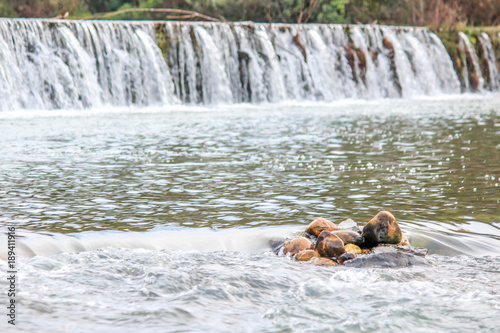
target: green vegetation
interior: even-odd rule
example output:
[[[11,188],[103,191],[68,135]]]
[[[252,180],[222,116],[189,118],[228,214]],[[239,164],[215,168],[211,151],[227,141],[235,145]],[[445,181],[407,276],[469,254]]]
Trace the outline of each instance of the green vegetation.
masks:
[[[128,10],[136,8],[166,8],[192,11],[223,20],[232,21],[279,22],[290,23],[305,22],[326,23],[375,23],[397,25],[411,25],[428,26],[435,30],[455,30],[457,26],[495,26],[500,24],[500,0],[338,0],[173,0],[47,0],[43,1],[29,0],[0,0],[0,16],[9,17],[55,17],[69,12],[69,18],[80,18],[100,13]],[[155,12],[129,12],[111,17],[115,19],[157,19],[174,18],[170,14]],[[186,19],[184,15],[179,15],[179,19]]]

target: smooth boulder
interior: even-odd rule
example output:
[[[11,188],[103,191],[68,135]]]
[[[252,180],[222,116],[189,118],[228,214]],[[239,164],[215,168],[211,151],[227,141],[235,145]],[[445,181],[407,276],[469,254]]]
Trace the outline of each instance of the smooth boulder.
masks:
[[[315,257],[310,261],[316,265],[321,266],[336,266],[337,264],[332,260],[328,258],[325,258],[321,257],[317,258]]]
[[[294,256],[303,250],[308,250],[313,248],[313,244],[308,238],[301,236],[300,236],[285,242],[284,247],[284,254],[288,254],[292,256]]]
[[[367,225],[363,228],[363,233],[362,233],[365,243],[362,245],[366,247],[371,247],[381,243],[397,244],[401,241],[402,235],[401,229],[397,223],[395,218],[391,212],[385,211],[381,211],[373,218],[369,221]]]
[[[344,248],[345,248],[346,253],[361,254],[362,254],[362,251],[360,247],[354,244],[350,243],[351,244],[345,244]]]
[[[344,243],[345,244],[351,244],[360,245],[364,243],[364,239],[362,235],[359,233],[354,231],[348,230],[335,230],[337,231],[332,231],[332,233],[339,237]]]
[[[298,261],[308,261],[312,259],[313,258],[319,258],[320,256],[318,252],[313,250],[303,250],[298,253],[297,252],[296,259]]]
[[[316,218],[309,224],[305,232],[316,237],[318,237],[322,231],[326,230],[329,231],[333,231],[338,229],[338,228],[332,221],[322,218]]]
[[[336,235],[328,231],[322,231],[319,235],[314,249],[323,257],[331,258],[335,257],[336,258],[345,253],[344,242]]]

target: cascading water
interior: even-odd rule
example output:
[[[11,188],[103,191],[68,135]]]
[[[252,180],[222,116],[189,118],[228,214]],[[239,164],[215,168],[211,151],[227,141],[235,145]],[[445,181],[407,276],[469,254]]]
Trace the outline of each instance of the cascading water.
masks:
[[[492,44],[490,39],[487,33],[480,33],[479,40],[481,44],[483,53],[483,60],[486,65],[486,69],[487,81],[490,90],[498,90],[500,87],[500,74],[498,68],[496,64],[496,59]]]
[[[463,55],[465,55],[465,64],[462,71],[463,80],[465,83],[465,89],[473,91],[482,91],[484,88],[484,80],[479,63],[479,60],[475,51],[474,47],[471,42],[467,35],[462,32],[459,32],[460,41],[459,44],[460,50]]]
[[[0,110],[35,109],[79,109],[105,106],[160,105],[180,103],[195,104],[271,103],[287,101],[331,101],[349,98],[392,98],[445,93],[460,93],[460,84],[449,56],[439,38],[423,28],[408,28],[367,26],[258,24],[250,23],[127,22],[0,19]],[[471,55],[476,74],[480,77],[480,89],[484,85],[475,54],[462,36],[463,43]],[[497,86],[490,80],[491,89],[498,89],[498,72],[489,74],[496,77]]]

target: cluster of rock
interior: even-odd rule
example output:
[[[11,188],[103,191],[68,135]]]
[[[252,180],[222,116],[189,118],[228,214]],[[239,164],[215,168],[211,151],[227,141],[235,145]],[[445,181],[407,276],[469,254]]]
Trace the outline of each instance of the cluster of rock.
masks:
[[[407,238],[401,230],[393,214],[387,211],[381,211],[366,224],[361,230],[351,218],[337,225],[331,221],[323,218],[317,218],[310,223],[304,234],[295,238],[274,244],[274,251],[279,255],[285,255],[293,258],[298,261],[310,261],[318,265],[342,265],[359,267],[368,266],[397,267],[428,263],[424,258],[427,251],[423,249],[417,249],[410,246]]]

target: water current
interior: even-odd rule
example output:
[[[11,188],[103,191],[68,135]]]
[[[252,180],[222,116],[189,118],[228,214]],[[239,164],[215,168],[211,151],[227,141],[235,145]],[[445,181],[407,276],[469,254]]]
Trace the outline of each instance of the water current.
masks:
[[[16,225],[18,257],[18,330],[25,332],[320,332],[498,332],[500,260],[500,97],[494,94],[387,100],[348,100],[327,104],[310,103],[205,107],[170,106],[166,107],[0,112],[0,222],[3,231],[9,226]],[[303,230],[312,219],[320,216],[339,222],[350,217],[362,226],[381,209],[392,211],[412,245],[429,248],[428,265],[399,268],[320,267],[274,255],[269,246],[270,239],[290,237]],[[8,290],[7,263],[0,259],[0,289]],[[7,239],[0,236],[0,258],[6,259]],[[0,322],[2,330],[8,325],[4,317]]]

